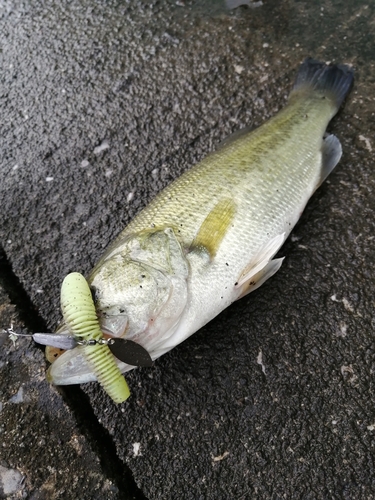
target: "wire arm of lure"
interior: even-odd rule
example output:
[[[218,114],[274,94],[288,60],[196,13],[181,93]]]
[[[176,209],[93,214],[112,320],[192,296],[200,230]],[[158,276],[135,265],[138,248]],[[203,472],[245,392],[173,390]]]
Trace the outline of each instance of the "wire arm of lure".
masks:
[[[79,337],[63,334],[43,333],[27,334],[15,332],[12,327],[6,330],[6,332],[14,343],[18,337],[31,337],[36,342],[40,344],[65,350],[69,350],[81,346],[107,345],[115,357],[124,362],[133,366],[142,367],[148,367],[152,366],[152,359],[147,350],[135,342],[130,340],[117,338],[102,338],[98,340],[92,339],[83,339]]]
[[[67,350],[75,348],[78,344],[77,340],[72,336],[65,335],[61,334],[43,333],[28,334],[15,332],[12,326],[5,331],[8,335],[10,340],[14,342],[20,337],[25,337],[32,338],[36,342],[43,345],[47,345],[58,348],[62,349]]]

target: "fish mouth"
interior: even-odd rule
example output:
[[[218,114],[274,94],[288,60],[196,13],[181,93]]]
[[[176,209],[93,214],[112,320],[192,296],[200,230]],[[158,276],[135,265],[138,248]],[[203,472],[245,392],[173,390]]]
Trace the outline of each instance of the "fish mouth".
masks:
[[[129,331],[129,323],[128,316],[124,314],[117,315],[113,315],[102,313],[98,314],[100,327],[102,332],[104,336],[108,337],[112,337],[121,338],[125,337]]]

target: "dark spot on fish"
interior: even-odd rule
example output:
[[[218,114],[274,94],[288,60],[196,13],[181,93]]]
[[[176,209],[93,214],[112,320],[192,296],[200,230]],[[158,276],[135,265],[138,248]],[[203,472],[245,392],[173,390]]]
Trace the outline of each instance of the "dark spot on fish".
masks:
[[[120,314],[122,314],[126,311],[123,309],[121,309],[119,310]]]
[[[235,282],[234,286],[237,286],[238,284],[238,282]]]
[[[145,275],[141,275],[142,278],[145,278],[147,276]]]
[[[140,287],[141,288],[143,288],[141,284]]]
[[[229,265],[226,261],[226,266],[230,266]]]
[[[248,284],[252,286],[256,284],[256,282],[254,281],[252,281]]]

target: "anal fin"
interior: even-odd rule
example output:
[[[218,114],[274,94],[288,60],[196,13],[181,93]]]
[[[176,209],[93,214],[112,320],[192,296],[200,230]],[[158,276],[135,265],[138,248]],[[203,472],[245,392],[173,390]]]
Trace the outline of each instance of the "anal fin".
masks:
[[[282,233],[273,238],[260,248],[258,252],[254,255],[249,263],[242,272],[235,286],[238,288],[247,282],[248,282],[263,269],[268,265],[272,258],[277,252],[284,242],[285,237],[285,233]]]
[[[339,161],[342,155],[342,148],[341,144],[339,140],[335,135],[331,134],[326,136],[323,141],[322,146],[322,166],[320,178],[318,184],[316,187],[317,189],[324,181],[333,170]]]
[[[277,272],[280,268],[284,259],[285,258],[278,258],[280,259],[275,259],[268,262],[265,267],[251,278],[249,282],[243,284],[242,287],[241,293],[238,297],[237,300],[244,297],[258,288]]]

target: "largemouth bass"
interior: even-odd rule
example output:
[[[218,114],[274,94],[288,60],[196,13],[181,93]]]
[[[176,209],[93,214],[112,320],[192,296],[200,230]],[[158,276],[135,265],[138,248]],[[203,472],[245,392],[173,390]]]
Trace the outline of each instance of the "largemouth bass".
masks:
[[[107,250],[88,278],[102,332],[107,336],[124,338],[137,342],[146,349],[154,360],[182,342],[235,301],[257,288],[279,269],[283,259],[273,259],[299,218],[310,197],[338,163],[342,153],[340,142],[334,135],[325,135],[326,127],[341,105],[353,82],[352,71],[346,66],[328,65],[308,58],[300,68],[286,107],[260,127],[230,140],[163,190],[120,234]],[[76,348],[66,352],[53,363],[49,372],[49,379],[56,384],[68,384],[88,382],[96,379],[80,350]],[[121,373],[134,368],[117,360]],[[63,323],[58,332],[69,332]]]

